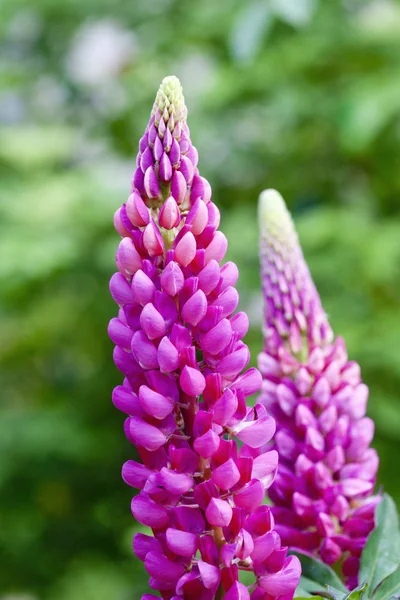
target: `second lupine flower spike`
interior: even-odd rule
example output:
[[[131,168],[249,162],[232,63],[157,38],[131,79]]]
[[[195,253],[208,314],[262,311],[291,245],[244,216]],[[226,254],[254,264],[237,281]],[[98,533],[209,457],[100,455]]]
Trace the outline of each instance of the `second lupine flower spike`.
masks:
[[[116,259],[118,271],[110,281],[111,294],[120,308],[117,318],[110,321],[109,334],[115,344],[114,361],[126,379],[114,390],[113,400],[116,407],[128,415],[125,424],[126,437],[136,446],[141,463],[130,459],[123,467],[122,475],[127,484],[141,491],[132,499],[132,513],[138,521],[152,530],[153,535],[136,534],[133,544],[135,553],[145,564],[151,588],[160,592],[163,600],[202,599],[250,600],[270,600],[276,597],[292,598],[300,576],[300,565],[297,558],[288,556],[274,528],[274,520],[270,508],[263,504],[265,490],[272,484],[277,468],[277,451],[265,448],[275,431],[275,422],[260,403],[253,408],[246,407],[246,397],[260,389],[262,375],[253,367],[244,372],[250,357],[248,348],[242,340],[248,329],[248,317],[242,312],[236,313],[238,294],[235,287],[239,271],[234,263],[220,264],[226,252],[227,240],[219,229],[219,211],[211,201],[211,187],[197,170],[198,155],[190,139],[182,88],[176,77],[167,77],[161,84],[146,131],[140,142],[131,195],[115,216],[115,227],[123,238],[119,246]],[[254,583],[249,589],[239,579],[239,570],[254,571]],[[143,600],[157,598],[152,594],[145,594]]]
[[[359,364],[348,359],[344,340],[334,337],[302,253],[293,224],[282,197],[275,190],[267,190],[260,196],[259,213],[261,240],[261,273],[264,299],[265,347],[259,358],[259,366],[264,378],[260,400],[277,421],[275,444],[280,461],[277,477],[270,490],[270,496],[275,504],[273,512],[282,541],[286,544],[317,554],[328,564],[340,563],[350,589],[356,585],[360,554],[374,525],[374,511],[379,498],[372,495],[378,466],[377,452],[370,447],[374,431],[373,421],[365,416],[369,389],[361,381]]]

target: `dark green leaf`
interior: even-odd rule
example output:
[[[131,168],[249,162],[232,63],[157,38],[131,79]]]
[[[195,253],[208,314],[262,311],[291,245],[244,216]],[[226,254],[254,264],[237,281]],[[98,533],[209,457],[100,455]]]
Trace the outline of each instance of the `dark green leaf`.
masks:
[[[373,596],[373,600],[387,600],[392,597],[399,598],[400,596],[400,568],[399,568],[381,582],[381,584],[376,588]]]
[[[323,590],[329,585],[331,586],[339,591],[347,592],[345,586],[336,574],[331,568],[320,561],[308,555],[297,552],[291,552],[291,554],[296,555],[299,559],[301,561],[303,577],[308,579],[317,584],[321,585]]]
[[[376,510],[376,519],[377,523],[376,527],[369,537],[361,557],[361,562],[359,576],[359,580],[363,582],[367,582],[372,593],[379,584],[399,566],[400,562],[400,536],[397,512],[394,502],[386,493]]]

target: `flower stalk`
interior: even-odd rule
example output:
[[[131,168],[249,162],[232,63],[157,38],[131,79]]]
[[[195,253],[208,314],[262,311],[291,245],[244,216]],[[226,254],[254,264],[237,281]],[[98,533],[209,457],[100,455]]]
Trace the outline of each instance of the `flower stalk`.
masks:
[[[368,388],[361,380],[359,364],[348,360],[345,343],[341,337],[334,337],[303,255],[292,220],[281,196],[274,189],[261,193],[259,203],[261,274],[264,299],[264,350],[259,356],[259,367],[264,377],[260,400],[278,424],[274,444],[280,459],[278,473],[269,494],[275,505],[273,512],[283,543],[313,553],[342,572],[351,590],[356,586],[361,552],[374,525],[374,513],[379,497],[372,495],[379,461],[376,451],[370,447],[374,432],[374,423],[366,414]]]
[[[243,339],[249,327],[246,313],[236,311],[239,299],[236,287],[238,269],[232,261],[222,264],[227,248],[227,240],[219,229],[220,213],[211,199],[211,187],[198,171],[198,152],[192,144],[186,120],[187,112],[180,82],[174,77],[166,77],[160,86],[147,128],[140,142],[130,197],[114,216],[115,227],[122,237],[116,256],[118,271],[110,280],[111,295],[119,306],[118,317],[110,321],[108,332],[115,345],[114,362],[126,379],[113,392],[114,405],[127,415],[124,434],[136,448],[141,462],[130,460],[123,466],[122,475],[126,483],[140,491],[132,500],[132,512],[137,521],[151,529],[152,535],[136,534],[133,543],[135,553],[143,562],[150,577],[148,585],[166,600],[195,599],[249,600],[267,600],[278,597],[292,598],[300,576],[300,564],[296,557],[288,556],[274,527],[274,519],[270,508],[263,503],[265,492],[273,482],[277,470],[278,454],[267,446],[275,431],[275,422],[262,404],[248,407],[245,399],[259,390],[262,378],[257,368],[246,369],[251,355]],[[239,571],[250,569],[254,574],[254,584],[250,590],[239,580]],[[145,594],[142,600],[157,598],[152,594]]]

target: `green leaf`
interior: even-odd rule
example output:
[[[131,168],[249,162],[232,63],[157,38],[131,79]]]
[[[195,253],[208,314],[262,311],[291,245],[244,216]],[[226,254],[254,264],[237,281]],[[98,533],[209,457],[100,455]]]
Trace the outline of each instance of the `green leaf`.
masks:
[[[369,537],[361,557],[359,580],[367,583],[372,593],[378,585],[400,565],[400,536],[397,512],[395,504],[391,497],[385,494],[376,509],[376,519],[377,525]]]
[[[387,600],[392,597],[396,598],[400,597],[400,568],[399,568],[381,582],[381,584],[376,588],[373,596],[373,600]]]
[[[335,572],[331,568],[320,561],[308,555],[297,552],[292,552],[290,553],[298,557],[301,562],[303,577],[308,579],[317,584],[321,584],[322,589],[326,589],[326,586],[331,586],[337,590],[347,593],[347,591],[343,583]]]
[[[345,600],[361,600],[362,597],[368,586],[368,584],[364,583],[355,588],[346,596]]]

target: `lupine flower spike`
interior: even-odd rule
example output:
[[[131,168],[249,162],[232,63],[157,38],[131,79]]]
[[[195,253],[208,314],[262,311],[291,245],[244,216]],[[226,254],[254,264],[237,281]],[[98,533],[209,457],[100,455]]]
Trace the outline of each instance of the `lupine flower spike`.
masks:
[[[277,597],[292,598],[300,576],[300,564],[281,544],[270,508],[263,504],[265,491],[273,481],[277,469],[278,453],[265,447],[275,432],[275,423],[262,404],[247,408],[246,397],[261,387],[261,375],[256,368],[245,370],[250,358],[248,348],[242,340],[248,329],[248,318],[244,312],[234,312],[239,303],[235,286],[239,273],[234,262],[221,263],[227,249],[227,240],[219,229],[219,210],[211,200],[211,185],[198,173],[198,153],[191,143],[181,85],[175,77],[167,77],[161,84],[146,131],[140,141],[130,198],[115,214],[115,227],[122,237],[116,256],[118,271],[110,281],[111,294],[120,307],[118,316],[109,323],[109,335],[115,344],[114,361],[126,379],[112,392],[115,406],[128,415],[124,428],[128,439],[136,448],[141,462],[130,460],[123,466],[122,475],[126,483],[140,491],[132,500],[132,514],[142,524],[152,529],[152,535],[137,533],[133,542],[134,550],[150,575],[149,586],[167,600],[208,600],[224,598],[230,600],[252,600],[270,600]],[[238,579],[241,570],[254,572],[254,584],[248,588]],[[150,592],[142,600],[158,598]]]
[[[365,415],[369,388],[361,381],[359,364],[348,359],[344,341],[339,336],[335,339],[304,259],[292,221],[282,198],[274,189],[261,193],[259,204],[259,218],[261,233],[261,271],[265,310],[264,351],[259,356],[259,367],[263,375],[261,401],[277,422],[277,431],[274,442],[280,461],[277,477],[270,490],[270,496],[275,504],[273,512],[282,541],[287,545],[297,547],[317,555],[328,564],[342,563],[343,574],[351,588],[356,585],[360,554],[374,525],[374,511],[379,497],[372,496],[378,464],[377,452],[369,446],[374,434],[374,422]]]

